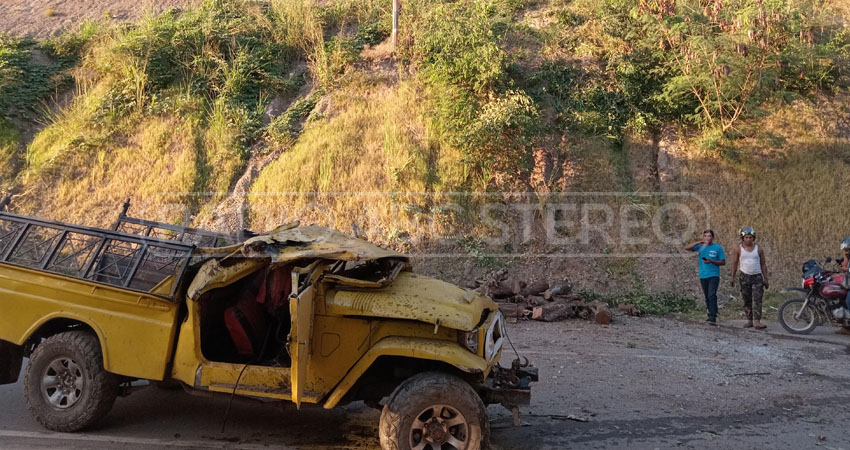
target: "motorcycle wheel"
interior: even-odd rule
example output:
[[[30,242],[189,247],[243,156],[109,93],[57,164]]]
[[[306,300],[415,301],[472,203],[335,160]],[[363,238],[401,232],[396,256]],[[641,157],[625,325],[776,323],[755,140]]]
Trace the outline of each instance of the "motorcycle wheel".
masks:
[[[779,321],[783,328],[790,333],[795,334],[810,334],[818,325],[818,313],[810,304],[806,305],[804,310],[805,298],[787,300],[778,311]]]

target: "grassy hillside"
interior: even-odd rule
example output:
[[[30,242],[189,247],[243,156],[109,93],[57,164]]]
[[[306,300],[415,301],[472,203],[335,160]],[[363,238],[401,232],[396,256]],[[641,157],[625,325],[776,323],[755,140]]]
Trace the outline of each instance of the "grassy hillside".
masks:
[[[405,0],[398,49],[391,48],[389,1],[208,0],[195,10],[166,12],[129,25],[87,24],[52,41],[36,42],[5,38],[0,43],[0,145],[2,189],[16,189],[14,211],[97,225],[109,224],[125,198],[134,198],[133,214],[166,221],[218,227],[220,216],[245,214],[246,225],[259,231],[296,218],[351,231],[352,225],[369,238],[410,251],[469,255],[450,264],[475,266],[475,271],[450,271],[445,277],[468,277],[496,267],[529,265],[529,259],[490,256],[517,253],[543,258],[529,276],[553,276],[579,269],[587,273],[578,283],[613,291],[682,291],[693,262],[676,259],[643,261],[636,253],[676,252],[677,243],[659,243],[630,250],[595,239],[582,246],[547,242],[538,230],[527,240],[514,237],[493,247],[486,238],[493,229],[476,214],[483,197],[458,196],[456,192],[527,194],[489,197],[504,205],[521,197],[537,207],[534,227],[542,227],[548,206],[559,193],[620,191],[631,195],[602,199],[617,210],[658,207],[663,199],[646,206],[632,194],[646,192],[690,192],[705,200],[723,244],[734,245],[734,231],[743,224],[755,226],[783,282],[794,283],[799,260],[832,253],[847,230],[839,192],[848,182],[850,115],[847,89],[850,49],[849,8],[838,0],[571,0]],[[556,262],[546,254],[589,252],[604,256]],[[439,258],[425,269],[441,271],[447,265]]]

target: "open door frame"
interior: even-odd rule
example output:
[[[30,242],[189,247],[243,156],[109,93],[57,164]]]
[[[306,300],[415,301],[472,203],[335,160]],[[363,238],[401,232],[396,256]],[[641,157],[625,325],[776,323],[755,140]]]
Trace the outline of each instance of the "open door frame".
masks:
[[[289,300],[291,319],[292,324],[288,342],[292,359],[292,400],[299,410],[303,399],[304,389],[308,375],[307,370],[311,350],[316,296],[319,280],[326,265],[319,260],[304,268],[295,268],[292,272],[292,293]],[[302,287],[299,283],[302,275],[307,275],[306,286]]]

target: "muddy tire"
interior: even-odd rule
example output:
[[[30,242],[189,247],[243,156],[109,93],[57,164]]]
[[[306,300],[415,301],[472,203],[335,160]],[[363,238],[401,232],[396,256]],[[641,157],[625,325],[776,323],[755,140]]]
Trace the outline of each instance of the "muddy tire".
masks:
[[[806,300],[802,298],[788,300],[781,305],[778,312],[778,319],[783,328],[790,333],[795,334],[809,334],[819,325],[819,315],[816,309],[810,305],[806,305],[805,311],[801,309]]]
[[[405,381],[392,393],[382,411],[379,430],[382,450],[489,450],[489,422],[484,403],[471,386],[459,378],[448,374],[432,372],[414,376]]]
[[[45,339],[35,350],[30,357],[24,381],[24,393],[28,409],[34,418],[47,429],[64,432],[78,431],[92,425],[104,417],[111,409],[118,394],[119,382],[118,377],[104,370],[102,352],[97,337],[90,332],[80,331],[72,331],[58,334]]]

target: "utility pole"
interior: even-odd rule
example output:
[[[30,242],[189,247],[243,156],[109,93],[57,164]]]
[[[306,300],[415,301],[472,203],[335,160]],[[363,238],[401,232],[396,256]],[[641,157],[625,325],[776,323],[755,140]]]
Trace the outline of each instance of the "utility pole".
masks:
[[[394,51],[397,45],[398,37],[399,12],[400,5],[399,4],[399,0],[393,0],[393,13],[392,36],[392,43]]]

